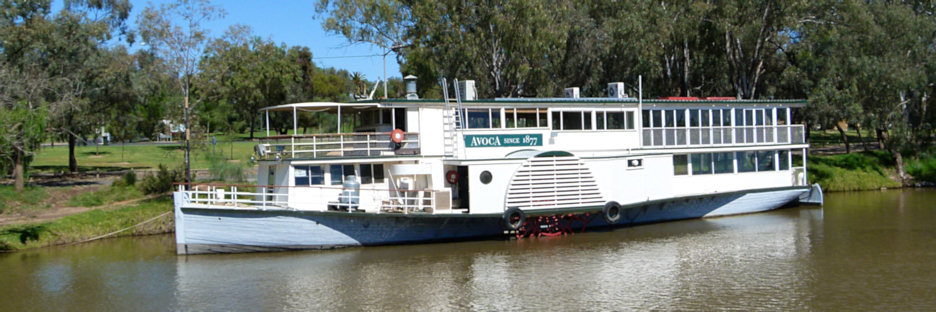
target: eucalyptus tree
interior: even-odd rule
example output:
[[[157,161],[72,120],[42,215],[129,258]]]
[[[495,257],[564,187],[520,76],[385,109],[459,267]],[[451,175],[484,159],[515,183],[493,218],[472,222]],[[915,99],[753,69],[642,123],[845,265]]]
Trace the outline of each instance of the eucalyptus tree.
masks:
[[[0,173],[6,174],[13,173],[15,190],[23,190],[27,167],[32,154],[46,135],[46,125],[48,102],[45,97],[49,89],[49,80],[45,67],[46,40],[41,40],[49,31],[52,26],[48,19],[50,8],[48,1],[26,3],[8,0],[0,2],[0,7],[4,14],[0,15]]]
[[[183,111],[185,127],[185,149],[184,162],[186,182],[191,182],[190,161],[190,133],[189,118],[190,96],[192,85],[198,70],[198,63],[202,56],[205,44],[208,40],[208,31],[203,24],[217,18],[223,17],[225,13],[223,9],[214,6],[207,0],[179,0],[175,2],[162,4],[157,8],[151,3],[143,10],[137,20],[142,38],[152,51],[163,58],[170,69],[174,72],[183,96]]]

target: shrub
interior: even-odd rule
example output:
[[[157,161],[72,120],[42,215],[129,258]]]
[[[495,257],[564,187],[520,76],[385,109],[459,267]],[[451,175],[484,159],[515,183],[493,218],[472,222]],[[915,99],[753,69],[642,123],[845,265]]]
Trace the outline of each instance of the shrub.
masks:
[[[184,174],[180,167],[172,170],[167,169],[165,165],[160,164],[157,173],[153,175],[149,175],[144,178],[139,186],[143,193],[148,194],[164,193],[172,190],[173,183],[182,182],[184,178]]]
[[[135,173],[132,170],[123,175],[121,179],[114,181],[113,186],[119,187],[128,186],[134,186],[136,182],[137,178]]]

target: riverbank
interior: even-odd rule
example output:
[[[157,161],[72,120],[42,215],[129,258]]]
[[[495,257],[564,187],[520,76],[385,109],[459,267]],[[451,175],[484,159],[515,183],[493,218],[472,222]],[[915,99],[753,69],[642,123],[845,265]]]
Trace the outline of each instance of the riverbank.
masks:
[[[908,178],[902,184],[897,174],[895,159],[885,151],[868,151],[866,152],[853,152],[848,154],[826,155],[811,154],[807,159],[807,166],[810,183],[819,183],[825,192],[873,190],[896,188],[900,188],[905,186],[930,185],[936,181],[936,159],[930,153],[922,153],[913,157],[905,157],[904,167]]]
[[[173,225],[172,202],[168,194],[154,199],[146,199],[133,204],[115,208],[103,207],[65,216],[54,220],[4,225],[0,226],[0,251],[13,251],[83,242],[105,237],[112,237],[171,233],[174,229]]]

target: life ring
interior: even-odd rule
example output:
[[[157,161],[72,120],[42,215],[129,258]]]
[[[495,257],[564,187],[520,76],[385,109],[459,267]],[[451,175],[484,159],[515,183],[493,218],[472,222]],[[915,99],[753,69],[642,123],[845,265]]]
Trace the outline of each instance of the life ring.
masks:
[[[390,137],[392,142],[395,143],[399,144],[403,142],[405,138],[405,136],[404,132],[400,129],[394,129],[391,133]]]
[[[610,201],[606,203],[602,210],[602,216],[607,223],[611,225],[618,223],[622,217],[622,210],[621,205],[614,201]]]
[[[445,176],[448,183],[451,184],[455,184],[458,182],[459,178],[458,172],[454,170],[451,170],[447,171]]]
[[[516,207],[509,207],[504,213],[502,219],[503,225],[506,230],[514,231],[520,229],[524,224],[526,220],[526,216],[524,212],[520,209]]]

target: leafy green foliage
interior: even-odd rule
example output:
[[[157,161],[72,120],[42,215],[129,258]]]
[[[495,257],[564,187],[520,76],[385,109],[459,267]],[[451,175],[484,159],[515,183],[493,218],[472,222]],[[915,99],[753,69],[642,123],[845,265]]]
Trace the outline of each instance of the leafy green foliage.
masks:
[[[145,176],[140,182],[139,187],[144,194],[154,194],[165,193],[171,191],[173,187],[173,183],[182,182],[184,179],[184,174],[181,168],[169,170],[165,165],[160,164],[158,169],[155,174]]]
[[[228,160],[225,156],[223,152],[209,152],[205,154],[213,180],[231,182],[241,182],[245,180],[244,168],[244,164],[237,160]]]

